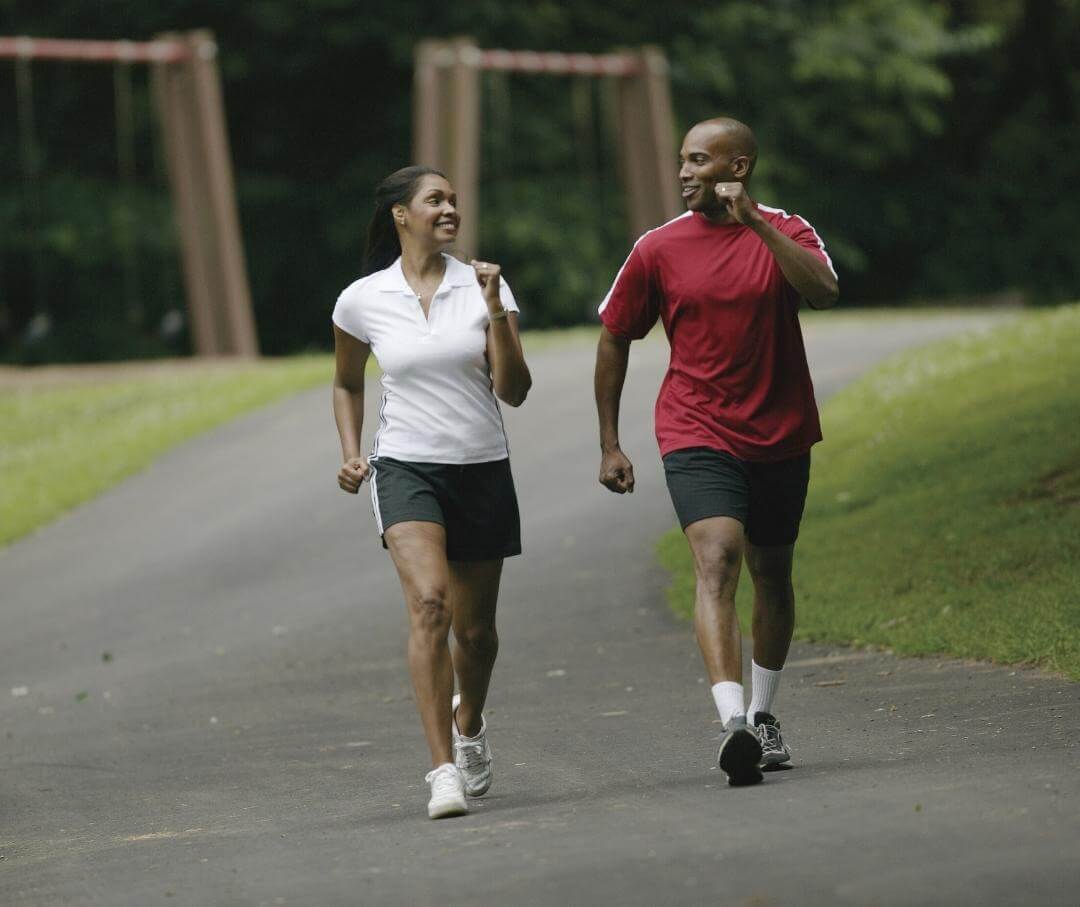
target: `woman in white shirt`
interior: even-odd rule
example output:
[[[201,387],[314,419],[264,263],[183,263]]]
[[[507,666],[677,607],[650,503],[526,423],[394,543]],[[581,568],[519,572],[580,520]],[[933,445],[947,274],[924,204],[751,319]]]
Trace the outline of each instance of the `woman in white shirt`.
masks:
[[[491,785],[492,763],[482,711],[498,647],[495,614],[503,558],[521,553],[519,516],[498,399],[514,407],[522,404],[532,383],[518,335],[517,306],[497,264],[475,261],[467,266],[442,251],[455,242],[459,223],[455,192],[443,174],[425,167],[406,167],[388,176],[377,188],[362,277],[341,293],[333,312],[336,358],[333,404],[344,460],[337,477],[341,489],[354,495],[368,478],[378,529],[398,571],[409,614],[408,661],[431,757],[429,816],[436,818],[467,813],[466,794],[479,797]],[[380,422],[369,457],[361,455],[365,365],[373,352],[384,374]],[[456,643],[452,653],[447,639],[452,628]],[[453,695],[456,674],[460,694]]]

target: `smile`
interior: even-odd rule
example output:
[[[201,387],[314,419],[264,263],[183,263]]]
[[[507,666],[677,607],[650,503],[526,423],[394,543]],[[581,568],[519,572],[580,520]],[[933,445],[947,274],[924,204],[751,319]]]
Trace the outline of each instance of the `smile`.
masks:
[[[700,187],[698,186],[684,186],[681,191],[681,196],[684,198],[688,198],[696,194]]]

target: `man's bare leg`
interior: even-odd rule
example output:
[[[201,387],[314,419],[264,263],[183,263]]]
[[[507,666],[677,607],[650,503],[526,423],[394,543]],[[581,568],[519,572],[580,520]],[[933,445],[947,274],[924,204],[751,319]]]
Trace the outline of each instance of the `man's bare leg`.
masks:
[[[753,657],[757,664],[771,670],[780,670],[784,665],[790,646],[794,625],[794,594],[792,582],[792,569],[794,545],[762,547],[753,545],[748,542],[745,547],[745,556],[754,587],[754,601],[752,621]]]
[[[763,765],[780,765],[790,761],[790,753],[780,734],[779,722],[775,719],[773,702],[779,686],[782,669],[788,655],[794,627],[795,604],[792,580],[793,545],[777,546],[757,546],[747,543],[745,557],[754,584],[752,694],[747,716],[748,722],[757,727],[763,748]]]
[[[713,695],[724,729],[716,761],[733,786],[758,783],[762,778],[758,765],[762,751],[757,737],[746,725],[741,663],[741,637],[735,607],[735,597],[745,542],[743,523],[729,517],[711,517],[690,524],[684,529],[694,557],[696,576],[695,628],[699,645],[711,682]]]
[[[744,531],[741,522],[729,517],[715,517],[693,522],[684,530],[695,561],[696,589],[694,621],[696,634],[711,684],[723,682],[742,683],[741,649],[741,636],[735,609],[735,598],[744,547]]]

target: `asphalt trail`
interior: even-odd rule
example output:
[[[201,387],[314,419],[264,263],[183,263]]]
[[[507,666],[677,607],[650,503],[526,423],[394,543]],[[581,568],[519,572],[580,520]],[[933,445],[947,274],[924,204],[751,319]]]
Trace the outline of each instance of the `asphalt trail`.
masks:
[[[404,661],[405,618],[392,565],[378,545],[368,504],[336,491],[337,452],[326,389],[253,414],[176,450],[141,475],[0,554],[4,638],[1,689],[0,904],[678,904],[793,905],[1073,903],[1080,878],[1076,798],[1080,704],[1076,686],[1034,672],[797,645],[777,705],[797,766],[752,789],[728,789],[712,766],[718,727],[690,629],[667,611],[653,543],[674,522],[651,432],[651,408],[667,348],[656,338],[635,345],[623,410],[623,440],[635,463],[639,490],[628,499],[610,495],[596,484],[598,453],[591,396],[591,344],[581,340],[530,354],[537,385],[524,408],[506,414],[524,521],[525,555],[507,564],[500,608],[501,650],[488,715],[496,762],[496,784],[468,818],[437,823],[426,820],[425,750]],[[991,315],[872,321],[817,317],[806,330],[820,399],[893,350],[987,324]]]

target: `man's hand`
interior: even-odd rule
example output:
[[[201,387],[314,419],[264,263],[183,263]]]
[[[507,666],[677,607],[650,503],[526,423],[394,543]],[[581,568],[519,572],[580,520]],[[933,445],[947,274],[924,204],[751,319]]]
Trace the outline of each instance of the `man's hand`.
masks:
[[[746,191],[744,184],[740,182],[720,182],[715,185],[716,198],[726,207],[728,213],[739,223],[748,226],[753,226],[755,222],[762,219],[760,213]]]
[[[605,451],[602,456],[599,480],[609,490],[618,494],[633,493],[635,481],[632,464],[628,457],[620,450],[616,449],[612,451]]]
[[[341,467],[337,476],[339,486],[342,490],[351,494],[357,494],[363,481],[369,478],[371,473],[371,467],[365,457],[356,457],[346,460]]]

